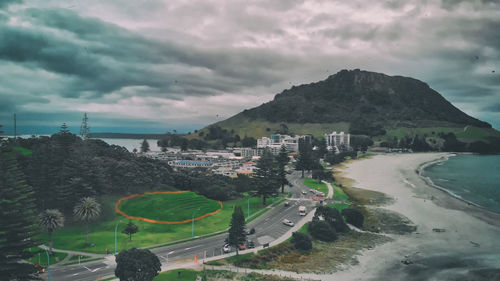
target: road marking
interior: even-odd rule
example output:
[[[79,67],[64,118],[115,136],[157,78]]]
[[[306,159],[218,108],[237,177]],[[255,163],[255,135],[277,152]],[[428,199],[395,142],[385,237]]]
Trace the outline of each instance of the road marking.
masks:
[[[85,266],[83,266],[84,268],[91,272],[95,272],[100,269],[101,269],[101,267],[94,269],[91,270],[91,269]]]
[[[79,274],[80,273],[76,273],[72,274],[72,276],[75,276]]]

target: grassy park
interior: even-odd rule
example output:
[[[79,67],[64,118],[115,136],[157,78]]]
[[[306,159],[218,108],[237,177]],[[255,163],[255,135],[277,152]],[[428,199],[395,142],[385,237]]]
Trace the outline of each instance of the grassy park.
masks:
[[[319,183],[316,179],[308,178],[307,177],[304,181],[304,185],[305,185],[310,188],[324,193],[326,197],[328,194],[328,189],[327,185],[323,183]]]
[[[121,233],[129,219],[117,214],[114,209],[116,202],[121,198],[117,196],[105,196],[100,199],[102,206],[102,214],[98,221],[91,224],[89,228],[89,243],[94,244],[90,246],[85,246],[85,226],[80,223],[69,225],[54,232],[54,248],[104,254],[108,248],[111,254],[114,250],[115,225],[118,225],[117,241],[118,251],[134,247],[143,247],[183,239],[191,238],[191,222],[173,225],[152,223],[136,220],[131,220],[139,227],[139,232],[132,236],[132,241],[129,241],[128,236]],[[215,214],[194,222],[194,235],[196,236],[208,234],[228,228],[234,206],[241,206],[246,217],[248,210],[248,198],[224,201],[222,210]],[[127,211],[136,210],[140,213],[153,217],[172,212],[179,215],[170,218],[176,220],[183,220],[187,215],[190,220],[195,209],[195,217],[203,214],[197,210],[198,206],[194,206],[174,205],[168,206],[169,199],[164,198],[159,200],[165,200],[161,206],[145,204],[145,202],[137,201],[139,209],[133,204],[126,207]],[[258,197],[251,197],[249,201],[251,215],[264,208],[262,199]],[[48,233],[42,233],[39,238],[46,244],[48,239]],[[211,206],[208,201],[217,202],[203,197],[207,202],[206,206]],[[193,196],[193,194],[185,194],[185,196]]]
[[[29,263],[30,262],[34,264],[39,264],[43,266],[47,266],[48,264],[47,254],[46,251],[38,247],[34,247],[36,248],[32,248],[29,250],[33,253],[36,253],[33,257],[29,259]],[[66,258],[67,254],[65,253],[60,253],[54,252],[54,254],[50,256],[50,263],[51,265],[59,262]]]

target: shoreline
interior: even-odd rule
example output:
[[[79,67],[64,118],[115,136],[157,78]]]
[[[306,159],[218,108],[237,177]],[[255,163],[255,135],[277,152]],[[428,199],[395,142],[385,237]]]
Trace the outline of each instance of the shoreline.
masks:
[[[367,206],[396,212],[406,217],[418,227],[416,232],[403,235],[388,235],[395,240],[370,250],[363,250],[358,258],[359,264],[333,275],[332,281],[341,276],[353,280],[378,280],[391,276],[391,280],[426,280],[430,279],[441,280],[455,279],[462,280],[460,277],[467,276],[463,280],[492,280],[481,276],[483,268],[492,271],[500,277],[500,246],[495,242],[500,236],[500,214],[488,210],[471,204],[430,183],[422,173],[424,168],[437,162],[445,161],[454,154],[446,153],[415,153],[413,154],[385,154],[375,155],[371,158],[354,161],[341,168],[341,177],[352,180],[351,187],[381,192],[394,198],[394,202],[381,206]],[[470,264],[469,259],[474,259],[474,264]],[[492,256],[496,262],[492,264]]]

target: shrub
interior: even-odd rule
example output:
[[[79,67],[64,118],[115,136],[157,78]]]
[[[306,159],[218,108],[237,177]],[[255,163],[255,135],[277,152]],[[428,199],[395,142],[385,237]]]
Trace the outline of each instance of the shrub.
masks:
[[[306,234],[298,232],[293,232],[291,241],[295,248],[299,250],[308,250],[312,249],[312,243],[310,237]]]
[[[349,208],[342,210],[342,214],[345,218],[346,222],[355,226],[356,227],[360,228],[363,226],[364,218],[364,217],[360,210]]]
[[[311,235],[312,237],[321,241],[330,242],[335,241],[338,237],[337,233],[334,228],[329,225],[326,221],[315,220],[315,221],[310,222],[308,226],[308,231]]]

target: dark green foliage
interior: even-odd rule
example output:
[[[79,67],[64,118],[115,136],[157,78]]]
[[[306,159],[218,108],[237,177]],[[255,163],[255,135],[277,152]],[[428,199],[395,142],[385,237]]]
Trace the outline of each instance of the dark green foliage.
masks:
[[[342,215],[345,218],[346,222],[358,228],[362,228],[363,227],[364,217],[360,210],[349,208],[342,210]]]
[[[149,152],[150,150],[150,146],[147,140],[145,139],[144,139],[141,144],[141,151],[142,153]]]
[[[129,239],[131,242],[132,235],[138,232],[139,231],[137,225],[135,225],[130,219],[125,228],[122,232],[124,234],[129,235]]]
[[[350,146],[355,150],[357,150],[365,152],[369,146],[371,146],[374,144],[372,140],[368,137],[357,135],[351,135],[350,140]],[[393,147],[397,146],[397,139],[396,141]]]
[[[288,154],[285,146],[283,145],[281,148],[280,152],[276,158],[276,160],[278,167],[278,181],[281,186],[281,193],[284,193],[284,186],[289,183],[286,177],[285,165],[290,161],[289,160]]]
[[[308,224],[308,232],[310,233],[312,237],[321,241],[330,242],[335,241],[338,237],[336,230],[328,223],[326,221],[314,220]]]
[[[293,232],[291,242],[297,250],[308,250],[312,249],[312,243],[310,238],[307,234],[299,232]]]
[[[418,152],[429,151],[431,150],[431,147],[427,143],[425,137],[426,136],[421,136],[417,134],[418,135],[415,135],[411,144],[410,147],[414,152]]]
[[[245,136],[241,141],[242,148],[243,147],[255,147],[257,143],[257,140],[255,138],[251,137],[249,137]]]
[[[444,139],[444,143],[442,149],[443,151],[454,152],[460,152],[465,151],[465,148],[466,144],[462,142],[458,141],[455,134],[450,132],[451,133],[446,134],[444,133],[440,133],[439,136],[440,138]]]
[[[312,168],[313,163],[312,152],[312,146],[310,142],[305,139],[300,139],[299,142],[299,153],[295,168],[297,170],[303,171],[302,172],[302,177],[304,177],[304,171],[313,169]]]
[[[278,177],[278,168],[275,161],[272,153],[267,149],[265,149],[262,156],[258,161],[256,165],[257,170],[254,178],[257,188],[258,194],[262,196],[263,200],[263,204],[266,205],[266,199],[280,187],[280,181]]]
[[[319,206],[316,210],[313,219],[315,221],[319,221],[320,217],[338,232],[345,232],[349,230],[349,229],[340,213],[337,209],[324,206]]]
[[[274,100],[252,109],[244,111],[240,114],[252,120],[263,120],[278,123],[330,123],[342,121],[351,123],[351,133],[367,135],[379,135],[385,133],[383,128],[396,124],[406,124],[416,126],[430,126],[434,124],[450,123],[483,127],[492,127],[488,123],[480,121],[464,113],[447,101],[438,93],[430,88],[427,84],[412,78],[397,76],[389,76],[379,73],[357,70],[343,70],[320,82],[295,86],[276,95]]]
[[[0,280],[38,280],[35,274],[35,268],[31,264],[24,261],[34,255],[28,250],[38,245],[34,239],[36,227],[35,225],[36,219],[34,212],[34,200],[32,188],[26,184],[24,176],[20,170],[15,155],[8,147],[0,146]]]
[[[350,157],[354,160],[357,156],[357,152],[355,151],[344,151],[337,154],[331,151],[329,151],[325,156],[325,161],[331,164],[332,165],[338,164],[344,161],[346,157]]]
[[[131,280],[138,281],[151,281],[158,275],[161,270],[161,263],[157,256],[148,250],[132,248],[133,249],[121,251],[117,256],[116,261],[117,265],[115,271],[115,276],[119,278],[122,281],[127,281]]]
[[[106,143],[100,140],[92,139],[82,140],[70,133],[59,133],[49,137],[44,137],[24,139],[19,139],[20,145],[33,151],[32,155],[21,158],[22,168],[27,177],[27,181],[34,189],[39,209],[56,208],[66,214],[71,214],[73,207],[82,197],[95,196],[113,193],[124,193],[145,191],[155,189],[167,185],[173,185],[172,171],[169,165],[164,162],[143,157],[136,157],[124,148]]]
[[[230,225],[228,239],[228,244],[236,249],[238,254],[238,248],[240,245],[244,245],[246,241],[245,220],[244,214],[241,206],[236,206],[234,209],[231,220]]]
[[[319,168],[312,170],[312,178],[318,180],[318,182],[320,182],[324,180],[329,181],[334,181],[334,178],[332,172],[329,171],[324,169],[323,168],[324,167],[320,166],[321,168]]]

